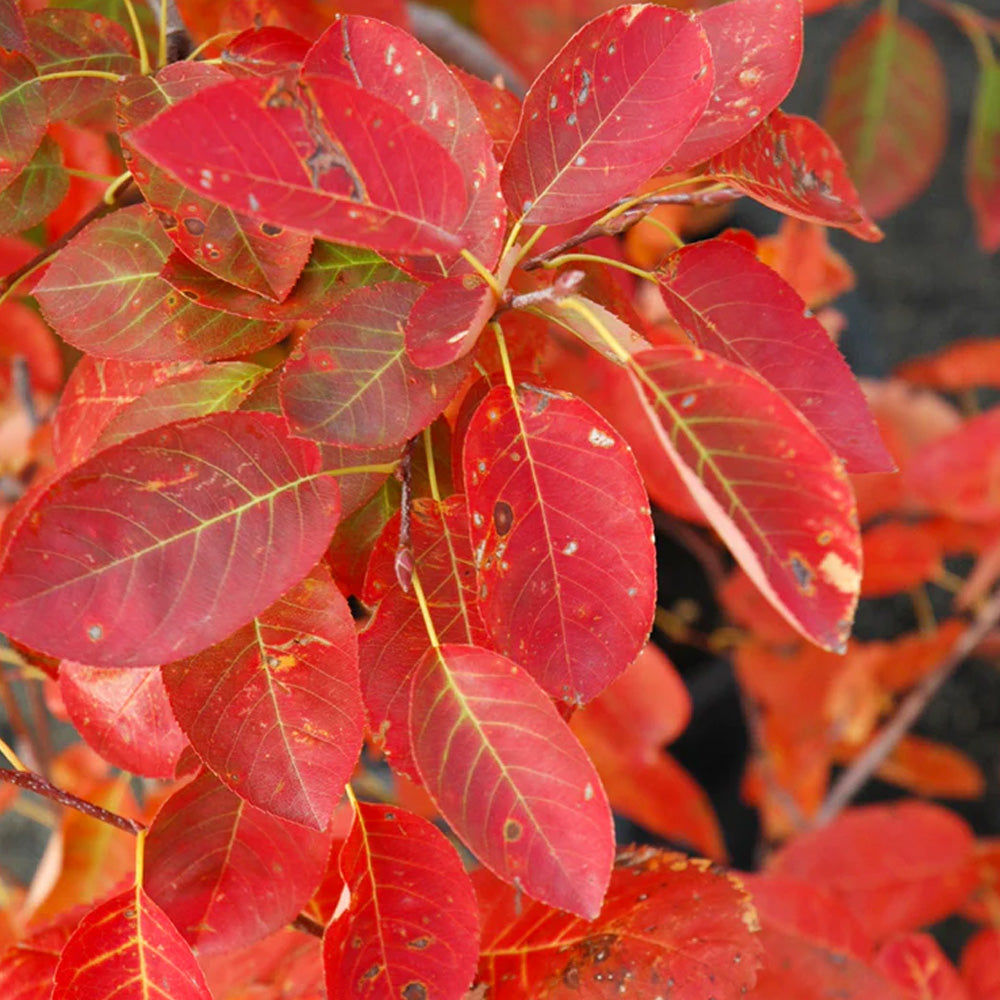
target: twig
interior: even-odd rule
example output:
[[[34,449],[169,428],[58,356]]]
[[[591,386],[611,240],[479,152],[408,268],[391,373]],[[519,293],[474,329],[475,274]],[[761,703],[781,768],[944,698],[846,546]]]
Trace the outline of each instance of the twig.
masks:
[[[26,358],[22,355],[15,355],[11,361],[11,373],[13,394],[28,418],[31,428],[36,431],[39,426],[40,420],[31,390],[30,370]]]
[[[845,808],[861,788],[889,756],[951,674],[978,645],[1000,620],[1000,590],[983,605],[973,621],[957,640],[953,648],[935,669],[902,702],[895,715],[876,735],[862,754],[842,773],[813,819],[813,827],[820,827],[829,823]]]
[[[172,63],[185,60],[192,50],[192,39],[177,8],[175,0],[165,0],[166,22],[166,63]],[[161,10],[161,0],[147,0],[147,5],[155,17],[159,21]]]
[[[292,928],[322,939],[325,931],[323,925],[304,914],[300,914],[289,924]]]

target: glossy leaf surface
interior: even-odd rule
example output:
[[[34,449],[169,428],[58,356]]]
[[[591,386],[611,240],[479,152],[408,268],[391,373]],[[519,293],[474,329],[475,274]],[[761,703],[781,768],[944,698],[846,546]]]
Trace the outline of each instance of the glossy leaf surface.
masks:
[[[350,610],[324,567],[316,567],[311,574],[223,642],[185,660],[164,667],[164,677],[177,718],[201,758],[229,788],[258,808],[314,829],[324,830],[356,763],[363,736],[357,666],[357,641]]]
[[[285,366],[280,389],[282,408],[296,434],[324,443],[360,447],[400,444],[431,423],[443,410],[459,386],[471,361],[433,372],[418,369],[407,357],[403,331],[407,317],[421,290],[417,284],[390,283],[357,290],[344,299],[331,315],[311,328],[299,342]]]
[[[802,17],[801,0],[777,3],[772,0],[733,0],[700,12],[697,19],[709,42],[714,70],[714,90],[705,110],[694,129],[668,161],[670,169],[677,171],[695,166],[738,141],[749,132],[787,96],[797,75],[802,57]]]
[[[35,81],[36,69],[23,54],[0,50],[0,114],[4,123],[3,134],[0,138],[0,190],[8,186],[29,163],[43,139],[48,118],[48,110],[41,83]]]
[[[521,385],[514,396],[505,385],[493,389],[478,407],[466,432],[463,461],[479,583],[479,606],[498,650],[524,667],[548,693],[561,700],[583,703],[591,699],[635,660],[648,634],[655,602],[655,556],[645,490],[629,448],[617,431],[586,403],[572,396]]]
[[[459,250],[463,242],[456,236],[467,210],[461,169],[440,145],[396,107],[346,82],[328,77],[313,77],[299,84],[287,84],[279,79],[239,79],[198,93],[127,135],[134,149],[186,185],[196,187],[220,203],[260,220],[338,242],[395,252],[428,253]],[[184,144],[176,143],[178,133],[188,137]]]
[[[550,701],[528,675],[504,656],[474,646],[448,645],[427,652],[414,674],[410,715],[411,740],[420,775],[445,819],[485,866],[532,897],[592,920],[599,912],[611,866],[614,846],[610,809],[594,768]]]
[[[537,78],[525,98],[519,126],[504,162],[501,187],[510,209],[529,224],[573,221],[610,205],[654,174],[693,129],[713,92],[712,56],[704,31],[686,15],[654,5],[635,5],[617,8],[590,21],[566,45]]]
[[[894,466],[879,437],[875,423],[858,383],[832,340],[795,291],[779,275],[734,242],[716,239],[694,244],[672,253],[657,273],[660,289],[669,311],[698,345],[761,375],[788,399],[843,459],[849,472],[889,471]]]
[[[548,1000],[574,1000],[579,997],[606,1000],[630,995],[654,997],[669,984],[671,1000],[702,1000],[709,995],[721,1000],[736,1000],[752,988],[762,952],[753,905],[737,879],[702,860],[647,848],[624,853],[617,862],[600,916],[593,923],[549,909],[538,902],[519,903],[510,891],[497,902],[495,890],[480,905],[487,904],[484,919],[480,977],[490,984],[494,1000],[518,1000],[527,995],[545,996]]]
[[[227,789],[210,772],[205,772],[168,798],[155,817],[146,841],[145,888],[189,943],[205,954],[230,950],[258,940],[292,920],[317,887],[325,869],[331,842],[330,834],[314,831],[256,809]]]
[[[807,118],[775,110],[743,140],[711,159],[706,169],[709,174],[776,210],[803,219],[842,228],[864,241],[876,241],[882,238],[881,232],[866,213],[839,151],[831,138],[819,125]]]
[[[282,326],[232,315],[204,307],[183,295],[160,275],[173,245],[151,213],[143,205],[125,208],[90,224],[59,254],[37,286],[37,296],[48,321],[68,342],[94,356],[122,360],[212,360],[250,353],[275,343],[288,331]]]
[[[102,666],[148,666],[190,654],[228,635],[301,579],[318,559],[332,535],[339,508],[336,485],[316,476],[318,458],[313,444],[287,437],[280,419],[264,414],[220,414],[151,431],[101,452],[60,479],[45,492],[11,541],[0,583],[0,627],[11,635],[54,655]],[[48,625],[53,614],[64,624],[57,632]],[[39,558],[47,565],[44,577],[37,574]]]
[[[478,916],[474,891],[456,850],[431,823],[395,806],[358,804],[352,831],[341,851],[339,865],[351,897],[346,911],[330,923],[323,940],[327,991],[330,996],[364,996],[373,1000],[396,1000],[401,997],[439,997],[443,1000],[461,1000],[474,975],[478,954]]]
[[[55,976],[51,1000],[86,1000],[98,996],[114,997],[118,1000],[211,1000],[211,995],[191,948],[161,909],[139,885],[99,905],[83,919],[65,946]]]
[[[684,347],[661,348],[636,356],[643,371],[642,391],[662,430],[661,445],[680,472],[693,497],[758,588],[798,631],[825,648],[840,649],[847,640],[860,586],[860,542],[853,494],[840,464],[816,432],[782,396],[756,376],[715,356]]]
[[[887,216],[917,196],[930,182],[943,155],[947,137],[948,103],[944,70],[931,38],[918,25],[896,15],[880,11],[873,12],[841,48],[833,65],[823,117],[824,125],[841,149],[866,208],[876,218]]]

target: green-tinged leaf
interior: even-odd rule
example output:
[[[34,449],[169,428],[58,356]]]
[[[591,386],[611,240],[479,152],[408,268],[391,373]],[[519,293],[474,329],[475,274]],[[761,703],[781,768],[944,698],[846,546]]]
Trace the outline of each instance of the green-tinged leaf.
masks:
[[[41,84],[36,81],[36,69],[24,55],[0,49],[0,120],[3,126],[0,130],[0,190],[10,185],[32,159],[45,134],[48,121],[48,110]]]
[[[475,646],[447,645],[427,651],[413,678],[410,718],[411,740],[420,775],[447,822],[486,867],[533,898],[592,920],[600,911],[613,860],[614,842],[609,805],[593,765],[546,695],[524,671],[502,655]]]
[[[606,358],[618,364],[623,364],[622,353],[632,354],[647,349],[652,346],[645,338],[607,308],[580,295],[572,295],[561,299],[551,300],[545,299],[530,307],[528,311],[543,318],[574,335]],[[611,349],[604,335],[609,335],[622,351]]]
[[[974,212],[979,243],[984,252],[992,253],[1000,248],[1000,63],[993,60],[981,66],[966,151],[965,176],[966,196]]]
[[[0,0],[0,48],[21,53],[30,53],[24,21],[19,8],[18,0]]]
[[[842,650],[849,634],[861,581],[861,546],[854,498],[844,468],[815,430],[774,388],[747,370],[697,348],[660,347],[636,356],[645,403],[657,423],[664,455],[675,465],[697,504],[756,585],[793,626],[812,641],[828,649]]]
[[[55,975],[51,1000],[86,1000],[98,996],[126,1000],[212,1000],[203,974],[190,947],[167,916],[141,886],[137,886],[95,907],[84,917],[65,945]]]
[[[841,149],[864,204],[874,218],[886,217],[917,196],[929,183],[943,155],[947,137],[948,102],[944,70],[931,38],[918,26],[900,16],[876,10],[845,43],[833,64],[823,118],[824,124]]]
[[[402,443],[432,422],[450,402],[472,364],[469,356],[445,368],[429,371],[419,369],[407,358],[404,333],[406,318],[423,289],[417,284],[384,283],[351,292],[327,317],[308,330],[285,365],[280,387],[282,408],[295,433],[319,442],[357,447],[382,446]]]
[[[230,81],[231,76],[218,67],[187,61],[166,66],[154,77],[133,76],[122,85],[118,108],[123,154],[141,190],[178,249],[196,265],[223,281],[281,302],[295,284],[310,253],[312,237],[256,220],[210,200],[201,190],[183,185],[131,149],[125,133],[152,119],[157,114],[202,89]]]
[[[0,630],[48,654],[101,666],[150,666],[195,653],[230,634],[305,576],[326,548],[338,517],[337,485],[318,475],[319,456],[313,444],[289,437],[281,419],[267,414],[221,413],[153,430],[98,453],[48,486],[10,539],[0,577]]]
[[[363,710],[358,679],[357,640],[350,609],[326,570],[322,565],[250,622],[220,643],[196,655],[163,667],[163,674],[175,715],[201,758],[232,791],[258,808],[313,829],[324,830],[356,764],[363,737]]]
[[[252,320],[205,307],[187,298],[159,275],[173,246],[150,211],[141,205],[120,210],[90,224],[58,254],[35,290],[44,315],[56,331],[71,344],[97,357],[131,361],[213,360],[251,353],[279,341],[288,328],[265,320]]]
[[[0,235],[22,232],[39,223],[58,206],[69,190],[69,176],[64,169],[62,149],[50,136],[45,136],[33,157],[12,183],[0,192]]]

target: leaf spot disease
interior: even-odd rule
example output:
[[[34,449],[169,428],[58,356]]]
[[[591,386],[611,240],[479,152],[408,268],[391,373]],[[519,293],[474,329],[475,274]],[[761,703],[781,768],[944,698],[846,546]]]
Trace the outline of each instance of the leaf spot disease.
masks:
[[[95,642],[100,641],[104,635],[102,626],[95,624],[87,627],[87,632],[88,638]]]
[[[574,554],[578,551],[579,545],[577,541],[573,540],[566,544],[566,546],[561,550],[564,555],[570,556]]]
[[[502,537],[508,534],[512,526],[513,520],[513,512],[511,506],[504,501],[499,501],[494,505],[493,516],[494,525],[498,535]]]
[[[425,936],[424,936],[413,939],[407,943],[407,947],[418,950],[423,950],[429,947],[433,941],[432,937]]]
[[[401,992],[402,1000],[426,1000],[427,996],[426,986],[422,983],[416,981],[412,981],[405,986]]]
[[[812,587],[813,574],[807,565],[798,554],[792,554],[790,561],[790,567],[795,578],[797,585],[801,591],[806,592],[811,591]]]
[[[826,582],[842,593],[850,595],[857,593],[860,583],[860,574],[857,569],[849,564],[837,553],[831,551],[825,555],[819,567],[820,574]]]
[[[598,428],[594,427],[590,431],[588,435],[588,442],[595,447],[604,448],[612,448],[615,442],[613,438]]]
[[[505,823],[503,829],[503,837],[506,842],[511,843],[515,842],[521,839],[523,832],[523,827],[518,821],[512,818],[508,818]]]
[[[584,800],[589,802],[593,799],[594,795],[594,789],[592,784],[589,781],[584,788]]]

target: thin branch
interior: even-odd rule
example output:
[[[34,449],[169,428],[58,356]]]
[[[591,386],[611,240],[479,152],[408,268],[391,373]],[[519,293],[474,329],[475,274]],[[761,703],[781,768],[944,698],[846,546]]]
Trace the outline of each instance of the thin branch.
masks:
[[[813,827],[820,827],[830,823],[849,803],[889,756],[948,678],[1000,621],[1000,590],[982,606],[974,620],[958,639],[952,649],[936,668],[904,699],[893,718],[881,729],[861,755],[842,773],[813,819]]]
[[[324,935],[325,928],[321,924],[305,914],[300,913],[290,924],[292,928],[322,939]]]
[[[165,0],[166,54],[166,63],[172,63],[185,60],[193,49],[192,39],[177,8],[175,0]],[[147,5],[159,23],[161,15],[161,0],[147,0]]]

